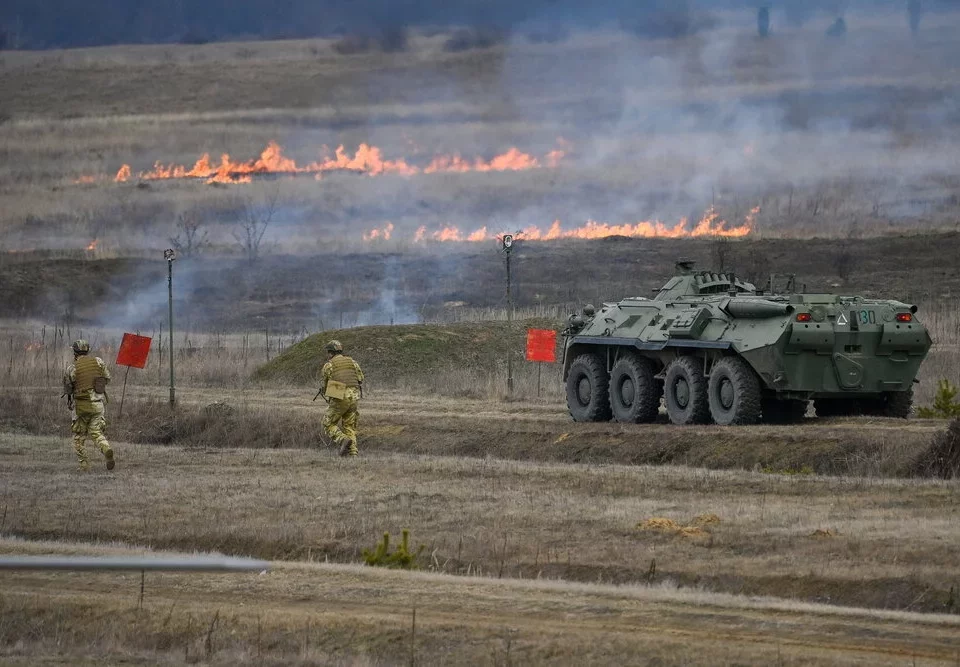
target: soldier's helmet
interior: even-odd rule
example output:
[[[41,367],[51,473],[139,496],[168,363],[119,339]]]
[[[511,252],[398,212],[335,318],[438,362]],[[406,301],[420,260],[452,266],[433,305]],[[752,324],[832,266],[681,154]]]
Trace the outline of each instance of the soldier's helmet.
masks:
[[[343,353],[343,347],[342,343],[338,340],[331,340],[326,344],[326,348],[327,352],[334,352]]]
[[[72,349],[74,353],[79,354],[86,354],[90,352],[90,345],[88,341],[82,339],[78,339],[72,343]]]

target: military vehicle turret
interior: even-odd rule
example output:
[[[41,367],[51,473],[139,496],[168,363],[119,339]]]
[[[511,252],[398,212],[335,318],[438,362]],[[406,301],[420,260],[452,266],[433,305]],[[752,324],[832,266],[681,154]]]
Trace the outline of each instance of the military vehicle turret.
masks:
[[[675,275],[651,298],[636,297],[605,304],[598,310],[586,305],[581,314],[572,315],[564,332],[563,375],[570,414],[577,421],[652,422],[657,418],[662,397],[669,420],[675,424],[720,424],[785,423],[803,419],[812,399],[817,416],[865,414],[904,418],[910,415],[914,382],[921,364],[933,341],[916,315],[917,307],[900,301],[815,293],[768,293],[730,274],[695,271],[693,261],[680,261]]]

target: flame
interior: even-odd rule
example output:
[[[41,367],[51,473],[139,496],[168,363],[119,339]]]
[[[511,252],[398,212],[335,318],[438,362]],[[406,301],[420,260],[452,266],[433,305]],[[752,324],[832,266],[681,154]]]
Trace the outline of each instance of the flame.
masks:
[[[730,227],[711,206],[692,227],[687,218],[681,218],[676,224],[668,225],[658,221],[643,221],[635,223],[612,224],[590,220],[580,227],[564,229],[560,220],[555,220],[548,228],[542,229],[537,226],[526,227],[518,233],[520,239],[542,241],[562,239],[593,239],[617,236],[642,238],[744,237],[751,233],[760,210],[759,206],[752,209],[746,216],[742,225]],[[441,242],[477,242],[501,239],[502,234],[492,233],[484,226],[471,232],[465,232],[452,225],[448,224],[434,231],[428,231],[426,226],[420,226],[415,232],[413,241],[417,243],[430,240]],[[371,240],[378,229],[362,235],[364,240]]]
[[[96,183],[100,180],[100,176],[90,175],[83,175],[73,180],[73,184],[92,184]]]
[[[363,241],[369,241],[381,239],[384,240],[390,240],[394,226],[392,223],[388,222],[383,228],[370,230],[369,232],[363,234]]]
[[[86,246],[86,250],[91,252],[96,250],[98,246],[99,242],[98,238],[93,240]]]
[[[32,342],[24,345],[24,351],[30,352],[31,351],[36,351],[42,349],[43,345],[39,342]]]
[[[136,174],[142,180],[187,179],[204,179],[206,183],[250,183],[254,174],[314,174],[319,181],[322,173],[330,171],[353,171],[372,176],[387,174],[410,176],[417,174],[507,171],[515,171],[541,168],[544,164],[550,168],[557,168],[567,152],[559,149],[549,152],[542,162],[533,156],[514,147],[488,161],[479,157],[469,160],[457,154],[435,156],[427,166],[422,168],[410,164],[404,159],[385,159],[380,148],[362,142],[352,156],[341,144],[333,154],[300,167],[296,161],[283,155],[283,147],[271,140],[257,159],[237,163],[227,154],[221,155],[219,164],[212,160],[209,154],[204,154],[189,168],[183,165],[155,163],[152,169]],[[124,164],[113,179],[117,182],[126,182],[134,176],[130,165]],[[92,179],[84,182],[93,182],[97,177],[81,177]]]

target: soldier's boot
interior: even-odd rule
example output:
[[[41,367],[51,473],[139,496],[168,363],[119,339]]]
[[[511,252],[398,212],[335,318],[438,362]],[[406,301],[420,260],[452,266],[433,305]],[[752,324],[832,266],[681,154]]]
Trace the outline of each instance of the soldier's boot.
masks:
[[[339,440],[340,445],[339,450],[339,456],[344,457],[350,455],[350,450],[351,446],[355,447],[348,438],[342,436]]]
[[[114,469],[116,463],[113,450],[108,446],[103,453],[105,457],[106,461],[106,468],[109,472]]]

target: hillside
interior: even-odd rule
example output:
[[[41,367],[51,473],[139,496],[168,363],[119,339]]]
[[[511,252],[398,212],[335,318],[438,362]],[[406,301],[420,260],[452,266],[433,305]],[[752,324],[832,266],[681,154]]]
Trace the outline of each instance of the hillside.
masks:
[[[443,325],[372,326],[328,331],[314,335],[291,347],[255,372],[254,380],[268,380],[296,384],[315,384],[321,366],[326,361],[325,344],[332,339],[341,340],[346,354],[356,358],[373,383],[381,385],[405,381],[409,383],[426,382],[433,386],[443,382],[444,375],[451,373],[492,373],[506,366],[505,349],[523,350],[527,328],[560,328],[559,322],[542,319],[530,319],[509,324],[505,322],[461,323]]]
[[[299,332],[366,325],[459,319],[461,310],[506,307],[503,258],[493,243],[467,243],[389,250],[374,244],[348,252],[299,256],[268,256],[254,263],[228,258],[183,259],[174,266],[174,298],[179,327],[197,331],[248,331]],[[721,252],[725,268],[749,279],[767,281],[771,272],[781,276],[793,274],[812,291],[830,291],[896,298],[926,307],[960,295],[960,272],[955,259],[960,253],[960,234],[955,232],[851,239],[773,239],[724,241],[694,239],[631,239],[620,237],[602,239],[520,243],[512,261],[513,297],[517,307],[563,306],[556,314],[588,302],[596,303],[650,293],[672,275],[676,259],[696,259],[698,267],[719,269]],[[16,317],[91,325],[149,329],[167,317],[167,265],[162,259],[85,257],[59,258],[40,252],[0,255],[0,286],[7,295],[0,305],[0,318]]]

